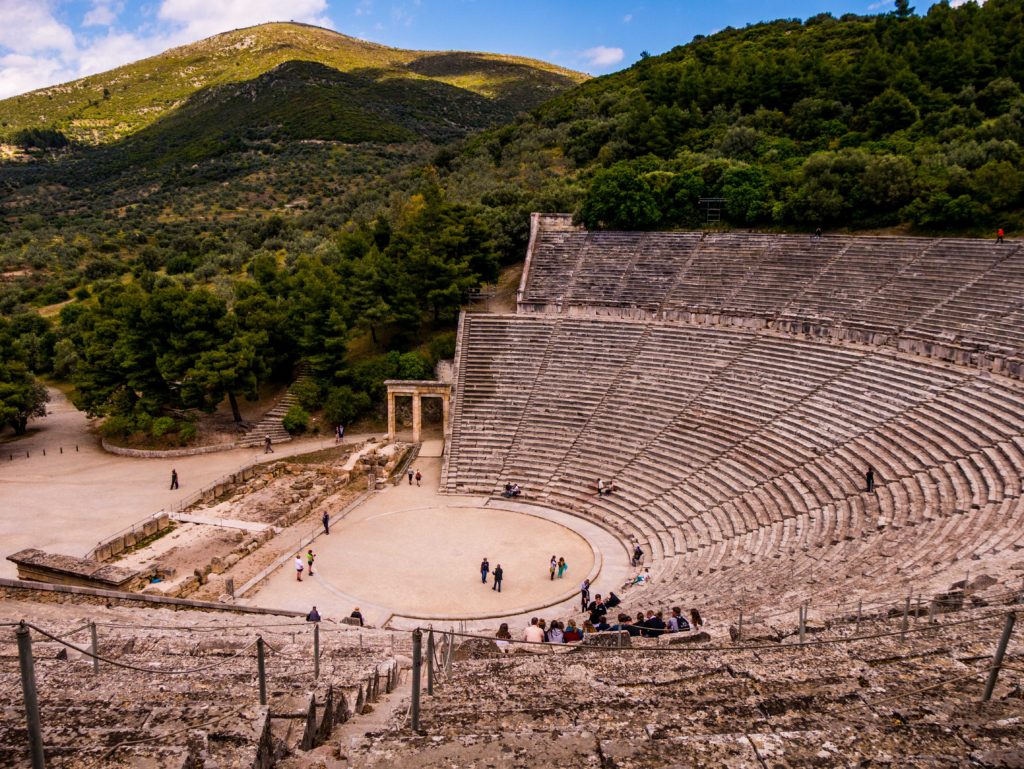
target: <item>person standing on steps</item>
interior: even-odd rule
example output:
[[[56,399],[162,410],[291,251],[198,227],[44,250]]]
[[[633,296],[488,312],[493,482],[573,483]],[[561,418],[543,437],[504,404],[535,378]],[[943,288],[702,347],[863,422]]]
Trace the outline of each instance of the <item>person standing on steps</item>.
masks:
[[[421,481],[422,477],[421,472],[417,469],[415,473],[415,478],[417,487],[421,486]]]
[[[414,471],[411,467],[408,471],[408,477],[409,485],[413,485]]]
[[[264,447],[264,454],[274,453],[272,446],[272,439],[269,434],[265,436]]]
[[[330,515],[328,511],[324,511],[322,518],[322,521],[324,529],[324,533],[329,536]]]
[[[587,608],[590,603],[590,579],[585,579],[581,585],[580,591],[581,593],[581,611],[587,611]]]
[[[501,588],[503,576],[503,570],[500,564],[497,565],[493,572],[494,582],[492,589],[498,591],[496,592],[501,592]]]
[[[172,469],[170,483],[170,490],[177,490],[179,487],[178,475],[176,469]]]
[[[873,468],[869,465],[865,474],[866,482],[866,491],[870,493],[874,491],[874,473]]]
[[[997,231],[997,243],[1004,243],[1004,229],[1000,227]]]
[[[484,557],[481,563],[480,568],[482,583],[486,585],[487,578],[490,568],[488,559]]]
[[[306,556],[308,567],[309,575],[312,576],[314,575],[313,567],[315,556],[312,550],[308,549]]]
[[[295,559],[295,565],[296,575],[297,581],[302,581],[302,573],[304,568],[301,556],[297,552]]]

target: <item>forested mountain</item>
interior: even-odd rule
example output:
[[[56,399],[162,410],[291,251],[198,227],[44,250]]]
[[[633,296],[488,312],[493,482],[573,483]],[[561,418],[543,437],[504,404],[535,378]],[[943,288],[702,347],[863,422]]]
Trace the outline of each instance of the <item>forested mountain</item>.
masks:
[[[436,357],[451,353],[453,321],[469,290],[524,254],[530,210],[573,211],[590,227],[691,228],[706,224],[700,198],[723,198],[723,226],[812,230],[816,227],[980,234],[1024,229],[1024,0],[934,6],[919,17],[901,0],[893,14],[776,21],[701,37],[622,72],[569,87],[583,77],[529,62],[469,54],[408,54],[342,38],[344,53],[331,60],[318,46],[335,34],[294,25],[271,25],[213,38],[161,70],[160,57],[125,68],[135,79],[105,76],[0,103],[0,119],[35,160],[1,162],[0,309],[11,321],[0,330],[0,344],[24,365],[7,370],[26,387],[25,371],[50,372],[75,382],[79,405],[112,416],[108,429],[131,432],[241,393],[270,377],[286,378],[296,360],[307,360],[317,378],[308,405],[329,404],[329,419],[345,420],[379,400],[382,378],[425,376]],[[33,310],[60,317],[54,326]],[[277,47],[261,36],[284,35]]]
[[[982,6],[937,4],[918,17],[901,1],[895,13],[869,17],[820,15],[804,21],[786,20],[724,31],[641,61],[628,70],[588,82],[544,104],[527,119],[476,138],[468,152],[444,158],[451,175],[446,184],[469,200],[488,194],[501,202],[542,192],[562,210],[576,210],[590,226],[637,228],[692,227],[704,223],[700,197],[724,197],[727,225],[812,229],[818,226],[858,229],[903,226],[925,231],[991,232],[997,225],[1016,230],[1024,228],[1024,1],[990,0]]]

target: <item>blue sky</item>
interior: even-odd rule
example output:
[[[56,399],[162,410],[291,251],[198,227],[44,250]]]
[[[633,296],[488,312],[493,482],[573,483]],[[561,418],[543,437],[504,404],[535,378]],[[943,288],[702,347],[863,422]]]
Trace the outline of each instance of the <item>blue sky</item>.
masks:
[[[695,34],[710,34],[723,28],[778,18],[804,18],[821,12],[866,14],[891,10],[893,0],[673,0],[317,0],[0,0],[0,98],[103,71],[219,32],[272,20],[301,20],[391,46],[416,49],[489,51],[534,57],[593,74],[604,74],[628,66],[645,50],[655,55],[692,39]],[[918,11],[924,11],[931,2],[918,2]]]

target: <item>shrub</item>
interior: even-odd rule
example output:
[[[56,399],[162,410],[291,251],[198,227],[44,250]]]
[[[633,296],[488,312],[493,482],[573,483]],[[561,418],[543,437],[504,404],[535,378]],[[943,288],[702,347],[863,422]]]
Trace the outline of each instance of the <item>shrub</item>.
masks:
[[[183,446],[195,440],[197,433],[197,429],[194,423],[188,422],[179,423],[178,433],[179,441]]]
[[[340,386],[330,390],[324,402],[324,420],[328,425],[349,424],[362,414],[370,409],[371,403],[370,397],[364,392],[356,392],[348,386]]]
[[[299,434],[307,431],[310,415],[300,404],[294,404],[288,410],[283,419],[283,425],[288,432],[292,434]]]
[[[165,416],[153,420],[150,430],[151,434],[154,438],[158,438],[173,430],[175,426],[175,422],[173,418]]]
[[[454,358],[456,347],[456,337],[455,332],[444,332],[434,337],[429,344],[429,351],[431,358],[435,363],[439,360],[450,359]]]
[[[312,379],[306,379],[294,383],[290,388],[290,392],[295,395],[299,404],[304,410],[311,411],[318,409],[322,404],[322,389],[319,383]]]
[[[105,437],[126,437],[134,431],[134,421],[130,416],[118,415],[107,417],[100,430]]]

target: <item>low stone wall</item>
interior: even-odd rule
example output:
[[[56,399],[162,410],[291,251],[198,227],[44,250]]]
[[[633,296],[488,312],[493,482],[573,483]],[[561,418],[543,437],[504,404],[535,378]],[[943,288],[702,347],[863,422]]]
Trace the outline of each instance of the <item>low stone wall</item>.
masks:
[[[86,558],[103,563],[108,561],[134,546],[139,542],[168,529],[172,525],[169,513],[160,512],[134,525],[127,531],[123,531],[96,545]]]
[[[241,614],[256,614],[295,617],[305,617],[305,612],[289,610],[236,605],[186,599],[66,585],[61,585],[0,578],[0,598],[10,598],[16,600],[28,600],[38,603],[70,603],[109,606],[148,604],[152,608],[162,608],[227,612]]]
[[[715,309],[694,308],[662,311],[632,306],[608,305],[568,305],[564,307],[557,303],[520,302],[519,314],[547,314],[595,318],[613,318],[638,321],[666,321],[690,325],[713,326],[754,331],[766,331],[827,341],[886,347],[908,354],[988,371],[1019,380],[1024,379],[1024,360],[1005,351],[970,342],[911,335],[894,327],[879,327],[839,323],[827,318],[776,317]]]
[[[239,447],[239,442],[235,442],[190,448],[163,450],[149,450],[125,448],[110,443],[105,439],[101,439],[101,445],[104,450],[116,455],[139,458],[168,458],[192,456],[231,450]]]

